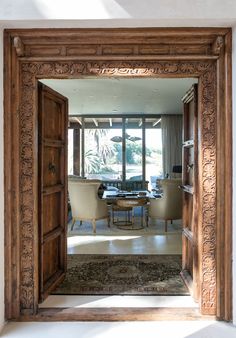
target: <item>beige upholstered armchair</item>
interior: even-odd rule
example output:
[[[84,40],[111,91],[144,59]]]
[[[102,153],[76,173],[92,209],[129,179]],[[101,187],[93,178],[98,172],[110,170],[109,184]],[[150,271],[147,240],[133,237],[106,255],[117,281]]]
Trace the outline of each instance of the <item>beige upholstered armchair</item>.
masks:
[[[150,199],[150,203],[148,212],[148,216],[151,218],[161,219],[165,220],[165,232],[167,232],[167,221],[169,220],[182,219],[182,190],[178,187],[182,184],[182,180],[178,179],[165,179],[160,181],[160,184],[163,191],[163,197],[156,199]]]
[[[73,230],[73,227],[76,220],[78,220],[81,222],[84,220],[88,220],[92,222],[93,228],[93,232],[96,233],[96,220],[103,219],[107,219],[108,223],[108,226],[110,226],[110,219],[107,205],[105,201],[101,200],[98,196],[98,189],[102,181],[96,180],[69,180],[68,185],[69,195],[72,213],[72,225],[71,230]]]

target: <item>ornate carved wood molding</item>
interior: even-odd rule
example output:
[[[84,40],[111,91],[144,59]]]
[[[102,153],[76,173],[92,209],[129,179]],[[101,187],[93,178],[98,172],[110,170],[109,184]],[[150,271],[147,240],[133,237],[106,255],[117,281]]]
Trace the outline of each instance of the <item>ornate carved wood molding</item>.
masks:
[[[216,118],[216,96],[215,75],[216,69],[213,62],[206,62],[123,62],[98,62],[94,63],[82,62],[33,62],[21,64],[22,93],[20,105],[20,133],[21,137],[20,156],[21,160],[20,167],[21,237],[21,310],[34,311],[34,290],[36,286],[34,280],[34,235],[35,231],[33,225],[36,221],[34,217],[34,196],[38,192],[34,191],[36,175],[33,169],[36,165],[34,156],[36,128],[35,123],[37,116],[35,116],[37,103],[35,102],[36,96],[35,91],[37,78],[74,78],[82,76],[100,76],[109,77],[113,76],[152,77],[187,76],[200,77],[200,90],[201,104],[200,108],[202,137],[199,144],[202,151],[202,188],[202,202],[201,209],[202,219],[199,225],[202,226],[202,260],[202,295],[201,304],[203,312],[214,314],[216,309],[216,263],[215,259],[216,205],[216,128],[215,124]]]
[[[217,203],[217,185],[224,185],[216,171],[216,162],[218,154],[225,152],[217,136],[219,114],[217,110],[221,107],[221,120],[223,115],[229,125],[230,103],[229,94],[230,82],[226,91],[222,90],[231,77],[224,75],[231,70],[230,62],[224,64],[226,34],[230,41],[231,31],[225,28],[209,29],[163,29],[54,30],[12,30],[5,32],[5,60],[6,64],[5,81],[5,113],[9,128],[14,118],[13,126],[19,126],[19,135],[7,133],[5,140],[5,155],[6,163],[19,158],[19,163],[14,163],[10,172],[5,168],[5,174],[8,185],[8,201],[6,198],[6,210],[12,213],[7,226],[12,230],[6,231],[11,238],[6,238],[7,262],[12,272],[6,283],[7,304],[16,303],[13,310],[8,310],[8,319],[37,313],[38,294],[37,227],[37,151],[37,80],[41,78],[82,78],[87,76],[98,77],[150,77],[166,78],[197,77],[199,81],[199,190],[199,224],[200,303],[202,313],[215,314],[220,302],[220,294],[224,293],[224,288],[231,276],[230,257],[224,260],[228,265],[226,272],[221,272],[221,285],[216,286],[219,281],[217,266],[217,254],[223,253],[224,239],[217,230],[222,225],[230,236],[230,210],[225,207],[223,203]],[[220,318],[231,319],[231,309],[222,309],[222,300]],[[218,224],[217,216],[218,212],[225,213],[225,224]],[[12,291],[16,287],[20,300],[11,298]],[[19,196],[15,197],[14,183],[19,184]],[[20,257],[20,270],[15,270],[16,257]],[[227,159],[226,171],[230,173],[231,158]],[[230,305],[231,290],[224,294]],[[216,232],[218,241],[221,245],[220,249],[216,249]],[[222,74],[216,65],[220,58]],[[226,131],[221,129],[221,140],[225,137]],[[12,48],[12,40],[15,44],[16,54]],[[228,60],[231,52],[228,42]],[[19,238],[20,242],[14,242],[14,238]]]
[[[84,57],[90,59],[98,57],[100,58],[104,57],[107,59],[115,57],[123,57],[136,56],[148,58],[158,56],[178,56],[191,55],[192,59],[195,56],[213,56],[218,54],[223,38],[227,31],[227,28],[216,29],[191,29],[175,28],[155,29],[151,28],[141,29],[99,29],[55,30],[55,31],[44,29],[37,31],[22,30],[15,33],[12,31],[13,36],[18,39],[20,35],[21,42],[24,46],[24,55],[29,58],[39,57],[44,58],[49,57],[53,58],[60,57]],[[56,41],[60,38],[60,44]]]
[[[199,191],[203,191],[199,195],[199,207],[201,210],[200,215],[203,217],[199,219],[201,242],[200,272],[202,270],[201,279],[201,305],[202,313],[215,314],[216,312],[216,199],[217,195],[216,186],[216,122],[217,101],[216,76],[216,65],[212,65],[211,69],[207,70],[200,78],[199,103],[200,101],[199,114],[199,128],[201,131],[201,138],[199,144],[200,153],[199,170],[201,186]]]

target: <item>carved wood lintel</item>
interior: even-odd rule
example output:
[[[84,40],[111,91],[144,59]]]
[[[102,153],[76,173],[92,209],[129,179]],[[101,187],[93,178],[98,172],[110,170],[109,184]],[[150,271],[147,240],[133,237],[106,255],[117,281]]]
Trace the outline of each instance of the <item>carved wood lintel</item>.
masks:
[[[225,42],[227,33],[231,39],[230,29],[179,29],[137,31],[121,30],[85,30],[63,30],[5,31],[6,40],[5,57],[6,69],[5,80],[9,95],[5,95],[5,117],[10,121],[14,120],[14,104],[19,106],[19,117],[14,122],[18,132],[5,138],[6,151],[5,172],[11,190],[14,184],[11,179],[12,171],[19,180],[19,193],[16,200],[11,194],[10,201],[6,200],[7,210],[12,210],[6,227],[10,234],[6,239],[10,254],[6,263],[13,272],[15,266],[11,256],[13,251],[19,258],[19,272],[9,279],[6,292],[7,304],[15,303],[20,315],[37,313],[38,296],[37,221],[37,91],[37,81],[41,78],[67,79],[88,77],[173,78],[199,78],[199,113],[201,117],[199,121],[201,132],[199,138],[199,152],[201,167],[199,184],[201,193],[198,211],[200,216],[199,226],[200,240],[199,244],[200,284],[200,305],[202,313],[215,314],[220,292],[227,286],[231,297],[230,283],[222,280],[220,286],[216,281],[218,272],[216,251],[222,254],[225,242],[217,231],[218,227],[217,212],[225,212],[225,207],[223,203],[216,205],[219,182],[216,178],[216,161],[223,151],[216,128],[218,123],[217,110],[220,103],[231,99],[231,91],[222,91],[222,95],[217,95],[217,88],[221,88],[230,77],[225,77],[226,71],[230,73],[232,68],[224,66],[219,76],[216,67],[216,59],[223,58],[226,51]],[[220,113],[224,116],[231,114],[231,108],[223,105]],[[19,293],[19,300],[13,298],[9,285]],[[13,87],[12,74],[17,71],[18,82]],[[14,168],[9,172],[7,165],[14,158]],[[228,281],[232,276],[223,270],[222,276],[228,276]],[[216,249],[216,234],[221,245]],[[224,135],[227,130],[223,125],[221,131]],[[10,53],[13,43],[16,53]],[[228,54],[231,58],[231,51],[228,46]],[[224,263],[232,258],[228,255]],[[221,223],[223,230],[227,227]],[[13,319],[10,314],[7,319]],[[232,220],[228,216],[228,223]],[[231,160],[229,155],[228,166]],[[13,240],[19,237],[19,241]],[[18,57],[20,62],[16,62]]]

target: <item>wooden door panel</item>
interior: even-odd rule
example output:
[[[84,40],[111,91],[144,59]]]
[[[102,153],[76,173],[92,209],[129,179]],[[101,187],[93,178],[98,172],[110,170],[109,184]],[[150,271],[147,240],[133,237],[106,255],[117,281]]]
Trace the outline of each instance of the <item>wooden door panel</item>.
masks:
[[[50,262],[48,259],[46,264],[43,265],[43,280],[44,284],[48,282],[48,280],[54,276],[57,272],[57,271],[62,269],[62,264],[60,252],[60,236],[58,236],[50,241],[46,241],[44,245],[43,252],[44,257],[51,257]]]
[[[189,273],[192,278],[193,278],[193,246],[191,242],[192,241],[187,241],[187,264]]]
[[[43,265],[43,279],[44,285],[60,268],[60,253],[59,255],[60,249],[60,242],[59,237],[56,237],[56,238],[52,240],[47,242],[44,244],[43,253],[44,257],[51,257],[53,258],[46,262],[48,263]]]
[[[63,169],[61,165],[61,161],[63,161],[64,155],[64,153],[60,146],[59,147],[51,146],[44,146],[44,154],[43,171],[42,176],[43,174],[43,187],[48,187],[63,183],[62,181],[63,177],[63,172],[62,174],[61,169]]]
[[[39,111],[38,109],[39,117],[39,212],[39,265],[40,269],[39,274],[39,301],[43,301],[51,291],[64,278],[66,266],[66,244],[67,222],[67,146],[67,117],[68,103],[66,98],[39,82]]]
[[[188,102],[188,115],[189,113],[188,122],[188,132],[186,129],[186,138],[190,140],[193,140],[194,138],[194,118],[195,108],[195,104],[194,100],[190,100],[192,101]]]
[[[64,199],[60,191],[56,193],[43,196],[43,211],[44,209],[43,218],[43,225],[44,223],[43,231],[43,235],[44,235],[57,228],[63,226],[61,223],[62,219],[62,218],[57,208],[61,203],[61,199],[63,198]]]
[[[183,222],[183,228],[182,245],[183,249],[182,262],[182,275],[189,288],[191,293],[195,300],[198,300],[199,290],[199,286],[198,279],[199,275],[198,252],[198,178],[198,107],[198,89],[197,85],[193,85],[184,97],[183,101],[184,105],[183,148]]]
[[[189,196],[185,196],[188,194],[184,193],[183,198],[183,224],[184,228],[188,228],[191,232],[192,231],[193,215],[193,195],[192,197],[189,193]]]
[[[60,102],[55,102],[55,97],[53,93],[47,93],[47,97],[45,97],[44,104],[44,108],[47,113],[44,117],[43,123],[44,133],[44,139],[61,140],[65,140],[65,135],[63,119],[63,113],[65,113],[61,110],[61,106]]]
[[[185,179],[184,177],[185,183],[183,183],[191,186],[195,186],[194,185],[193,179],[194,180],[193,174],[194,172],[192,167],[194,164],[194,147],[190,147],[185,150],[186,153],[185,158],[185,165],[187,166],[185,169]]]

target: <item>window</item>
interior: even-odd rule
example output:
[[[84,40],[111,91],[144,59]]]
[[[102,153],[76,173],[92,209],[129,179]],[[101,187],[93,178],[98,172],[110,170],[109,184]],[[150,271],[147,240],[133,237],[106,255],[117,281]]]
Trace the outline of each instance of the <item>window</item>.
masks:
[[[94,128],[92,129],[85,129],[85,147],[84,164],[85,176],[88,178],[97,178],[103,180],[116,180],[114,179],[122,180],[122,148],[121,144],[122,134],[122,129],[116,129]],[[119,142],[116,141],[118,137]]]
[[[142,139],[142,126],[138,123],[134,123],[136,122],[131,119],[127,119],[125,125],[125,150],[126,158],[125,165],[126,163],[125,177],[126,179],[137,180],[142,180],[143,172],[142,163],[143,153],[142,148],[143,144]]]
[[[73,141],[74,131],[73,129],[69,129],[68,132],[68,175],[73,175],[74,173],[73,163],[74,163],[73,155],[74,149],[74,143]]]
[[[162,148],[160,122],[160,116],[124,116],[87,116],[78,116],[74,119],[81,122],[75,127],[80,129],[80,152],[78,156],[80,159],[80,175],[89,178],[96,178],[105,181],[116,181],[121,182],[136,181],[140,182],[139,186],[147,188],[147,180],[149,183],[148,188],[152,189],[157,178],[162,176]],[[68,172],[71,173],[73,169],[73,153],[71,143],[73,139],[70,131],[68,145],[69,145],[68,160]],[[69,118],[73,123],[73,116]],[[122,187],[127,186],[123,183]]]
[[[163,175],[162,151],[162,141],[161,128],[157,128],[153,129],[147,128],[145,133],[146,137],[146,143],[145,141],[146,149],[146,159],[145,157],[146,168],[145,173],[146,171],[146,177],[149,182],[149,189],[155,188],[156,186],[156,181],[157,179],[162,177]]]

